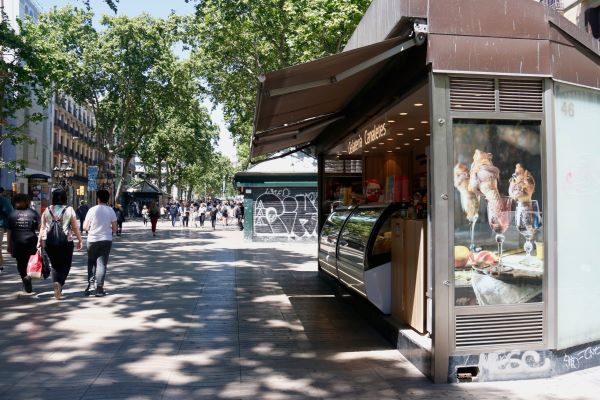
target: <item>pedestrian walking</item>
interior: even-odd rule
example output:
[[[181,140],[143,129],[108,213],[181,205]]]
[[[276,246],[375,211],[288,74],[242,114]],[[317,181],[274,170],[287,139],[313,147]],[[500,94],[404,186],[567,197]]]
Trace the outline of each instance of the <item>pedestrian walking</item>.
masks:
[[[204,225],[207,208],[206,204],[203,201],[200,205],[198,213],[199,213],[200,227],[202,228]]]
[[[174,227],[176,224],[176,220],[178,212],[178,207],[176,203],[172,204],[169,210],[170,217],[171,217],[172,226]]]
[[[89,232],[87,245],[88,255],[88,284],[84,293],[88,296],[92,294],[92,290],[97,298],[105,295],[104,285],[110,251],[112,246],[112,242],[113,234],[117,233],[118,222],[117,215],[113,209],[107,205],[111,194],[106,190],[98,190],[97,195],[98,204],[90,209],[84,223],[84,228]]]
[[[189,226],[189,222],[190,210],[189,205],[185,204],[183,204],[180,208],[181,219],[182,227],[187,227]]]
[[[121,236],[122,232],[123,221],[124,223],[125,221],[125,215],[119,203],[118,202],[114,208],[115,214],[117,218],[117,229],[116,236]]]
[[[211,210],[210,209],[210,214],[211,222],[213,230],[217,229],[216,228],[216,224],[217,216],[218,211],[216,207],[213,206]]]
[[[195,228],[198,228],[199,224],[199,206],[193,206],[192,211],[191,217]]]
[[[80,222],[80,231],[83,232],[83,224],[89,208],[86,203],[85,200],[81,200],[79,206],[76,211],[76,215]]]
[[[32,281],[27,272],[27,267],[30,256],[35,254],[37,250],[38,236],[36,233],[40,227],[40,216],[36,211],[30,208],[30,201],[28,195],[24,194],[18,194],[14,196],[15,210],[9,215],[7,223],[7,252],[11,254],[16,260],[17,268],[22,280],[23,290],[27,293],[32,293]]]
[[[67,195],[65,191],[61,189],[55,189],[52,193],[52,204],[47,208],[42,216],[41,223],[40,234],[38,240],[38,246],[46,249],[52,267],[51,272],[54,293],[54,297],[59,301],[62,296],[62,291],[71,268],[73,253],[75,246],[73,242],[73,235],[74,233],[78,241],[77,246],[77,251],[82,249],[83,244],[79,227],[77,223],[76,214],[72,207],[67,205]]]
[[[156,236],[156,230],[157,222],[160,216],[160,211],[155,202],[152,202],[149,210],[148,213],[150,219],[153,236]]]
[[[4,236],[9,215],[13,212],[13,208],[10,201],[4,194],[4,188],[0,187],[0,272],[2,272],[4,268],[3,251],[3,246]]]
[[[149,216],[149,211],[147,205],[144,205],[142,211],[142,215],[144,226],[147,226],[147,224]]]

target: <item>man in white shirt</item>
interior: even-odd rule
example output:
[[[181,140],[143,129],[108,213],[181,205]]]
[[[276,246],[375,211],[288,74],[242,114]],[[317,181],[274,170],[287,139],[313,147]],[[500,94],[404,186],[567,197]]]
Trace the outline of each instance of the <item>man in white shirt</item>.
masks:
[[[110,195],[108,191],[104,190],[97,190],[97,197],[98,204],[90,209],[87,214],[83,226],[84,230],[88,231],[87,243],[88,255],[88,285],[85,291],[86,296],[91,295],[93,290],[96,297],[101,297],[105,295],[104,284],[108,260],[112,244],[112,238],[117,230],[117,218],[113,209],[107,205]]]

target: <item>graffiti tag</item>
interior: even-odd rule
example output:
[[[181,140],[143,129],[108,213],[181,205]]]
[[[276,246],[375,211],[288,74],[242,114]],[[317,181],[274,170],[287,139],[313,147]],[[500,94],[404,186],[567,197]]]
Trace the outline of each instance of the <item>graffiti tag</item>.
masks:
[[[583,360],[590,360],[600,355],[600,346],[591,347],[591,346],[583,350],[576,352],[572,354],[565,354],[563,359],[565,366],[569,369],[579,369]]]
[[[292,194],[291,189],[266,189],[265,192],[258,196],[254,202],[253,225],[254,235],[258,237],[278,237],[291,239],[302,238],[315,238],[318,236],[317,231],[318,220],[317,211],[317,192],[311,192],[296,194]]]

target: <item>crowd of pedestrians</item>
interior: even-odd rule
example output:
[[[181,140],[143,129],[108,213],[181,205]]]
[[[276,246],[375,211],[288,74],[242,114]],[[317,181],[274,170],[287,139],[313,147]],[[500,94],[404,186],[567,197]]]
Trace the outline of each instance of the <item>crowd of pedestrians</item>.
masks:
[[[108,205],[110,194],[107,190],[97,190],[98,205],[88,208],[85,202],[81,202],[77,210],[68,205],[66,192],[62,189],[53,189],[51,196],[51,205],[41,208],[41,214],[32,208],[29,196],[25,194],[16,194],[10,199],[1,194],[5,191],[0,187],[0,246],[7,232],[7,251],[16,259],[17,269],[22,281],[22,286],[25,293],[33,293],[33,284],[31,276],[28,271],[29,258],[37,253],[47,262],[52,282],[54,298],[60,300],[71,269],[74,251],[80,251],[83,247],[82,231],[87,232],[87,252],[88,280],[84,295],[105,296],[104,282],[113,238],[124,220],[124,212],[122,218],[118,217],[120,206],[112,207]],[[0,247],[0,266],[5,267]]]
[[[106,293],[104,288],[108,262],[114,236],[121,236],[127,214],[119,203],[113,207],[109,204],[110,194],[106,189],[96,191],[97,205],[91,208],[82,199],[76,209],[68,205],[67,193],[62,189],[52,189],[51,205],[43,204],[40,214],[33,208],[29,196],[25,194],[17,194],[10,198],[2,194],[4,189],[0,188],[0,250],[6,232],[7,252],[15,258],[24,293],[33,293],[33,284],[31,276],[28,272],[28,264],[33,256],[37,254],[48,263],[55,299],[60,300],[71,269],[74,251],[82,251],[84,243],[82,236],[87,235],[86,245],[87,255],[87,285],[83,293],[87,296],[103,297]],[[178,226],[185,228],[211,228],[215,230],[219,224],[225,227],[233,225],[243,230],[244,210],[243,203],[213,199],[201,199],[195,202],[175,201],[161,205],[153,202],[128,208],[132,214],[139,213],[146,227],[150,221],[152,235],[156,236],[157,225],[159,220],[169,221],[173,227]],[[0,252],[0,273],[4,267],[4,261]]]
[[[159,207],[155,203],[143,204],[141,211],[141,216],[145,226],[151,221],[153,235],[155,236],[156,230],[156,224],[159,219],[169,221],[172,227],[179,226],[183,228],[202,228],[210,225],[214,231],[220,223],[224,228],[233,225],[243,230],[244,204],[240,202],[214,200],[208,199],[202,199],[194,202],[175,201],[164,204]]]

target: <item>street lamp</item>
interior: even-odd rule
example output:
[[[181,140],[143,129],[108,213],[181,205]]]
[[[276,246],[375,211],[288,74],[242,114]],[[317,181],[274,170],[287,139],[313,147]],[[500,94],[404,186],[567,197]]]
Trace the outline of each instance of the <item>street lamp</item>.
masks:
[[[74,170],[67,160],[63,159],[59,166],[55,166],[53,169],[53,181],[55,182],[55,186],[59,187],[66,191],[71,185],[71,179],[74,175]]]

